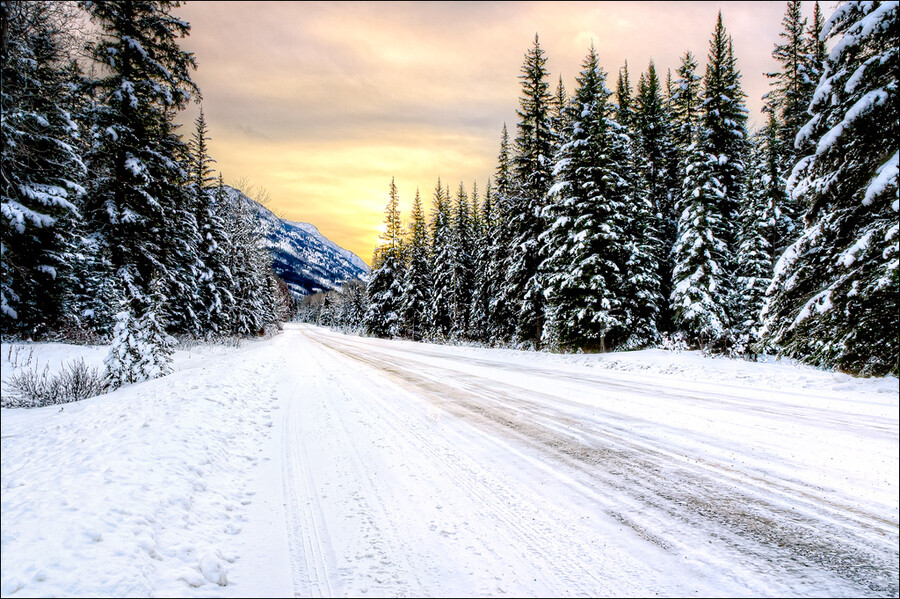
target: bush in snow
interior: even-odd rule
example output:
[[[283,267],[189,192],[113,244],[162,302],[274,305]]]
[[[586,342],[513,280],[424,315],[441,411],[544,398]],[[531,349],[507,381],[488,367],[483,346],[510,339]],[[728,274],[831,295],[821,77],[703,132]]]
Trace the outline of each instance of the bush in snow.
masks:
[[[65,365],[59,373],[51,374],[47,365],[41,370],[37,364],[13,374],[7,382],[8,390],[0,401],[0,407],[39,407],[78,401],[106,393],[109,387],[99,369],[87,366],[81,358],[72,363]]]

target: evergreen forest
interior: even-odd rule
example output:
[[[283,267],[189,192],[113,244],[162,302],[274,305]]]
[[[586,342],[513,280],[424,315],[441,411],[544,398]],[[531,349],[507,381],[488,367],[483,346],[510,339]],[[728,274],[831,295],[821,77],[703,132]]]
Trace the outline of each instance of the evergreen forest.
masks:
[[[432,190],[429,217],[417,191],[408,222],[402,223],[395,180],[390,183],[382,242],[373,255],[373,273],[365,286],[356,282],[306,301],[300,314],[307,320],[377,336],[571,352],[683,347],[755,359],[759,354],[782,355],[820,367],[864,375],[897,374],[900,355],[898,240],[898,41],[897,2],[844,2],[827,19],[816,2],[812,19],[804,18],[799,0],[787,2],[779,41],[771,53],[779,69],[771,74],[761,127],[750,132],[738,61],[721,13],[713,28],[702,73],[697,56],[687,50],[674,70],[660,71],[652,62],[638,75],[626,65],[611,73],[600,64],[595,48],[588,48],[573,92],[566,91],[561,77],[553,90],[545,52],[536,34],[519,71],[521,91],[514,132],[503,125],[495,173],[482,189],[460,183],[455,190],[439,179]]]

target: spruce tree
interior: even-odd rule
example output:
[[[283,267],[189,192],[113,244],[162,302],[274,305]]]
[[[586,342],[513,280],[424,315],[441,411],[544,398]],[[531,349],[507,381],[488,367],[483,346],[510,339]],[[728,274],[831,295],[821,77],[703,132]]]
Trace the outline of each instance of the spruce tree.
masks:
[[[505,293],[513,308],[516,321],[515,335],[520,342],[535,345],[540,342],[544,307],[543,282],[539,266],[543,260],[542,245],[539,238],[546,227],[541,215],[546,201],[546,194],[552,182],[552,165],[553,138],[550,123],[553,100],[549,92],[548,73],[545,66],[547,59],[536,35],[533,46],[526,54],[519,78],[522,84],[516,142],[516,151],[513,159],[515,182],[508,205],[507,222],[512,239],[508,274]]]
[[[434,191],[431,221],[431,255],[432,273],[430,330],[431,334],[439,338],[444,338],[450,334],[452,323],[452,284],[454,257],[453,248],[452,209],[450,203],[449,191],[443,187],[439,178]]]
[[[759,343],[760,317],[766,290],[770,283],[774,265],[773,245],[776,241],[779,209],[784,192],[784,182],[778,173],[779,126],[773,111],[769,111],[767,126],[753,135],[749,158],[748,189],[741,211],[737,254],[736,303],[733,316],[735,341],[735,351],[753,357]]]
[[[664,106],[664,98],[654,64],[651,62],[646,73],[640,76],[633,117],[637,166],[635,174],[641,178],[646,190],[648,206],[642,207],[642,202],[638,201],[632,206],[637,210],[632,223],[642,231],[635,231],[651,255],[647,260],[655,265],[656,271],[648,291],[658,284],[658,288],[645,306],[656,306],[656,325],[667,330],[671,328],[671,316],[666,299],[671,295],[673,270],[672,251],[675,243],[677,228],[676,202],[680,194],[677,166],[677,154],[671,140],[671,125]],[[651,337],[656,335],[648,330]],[[655,243],[647,244],[652,239]]]
[[[492,243],[490,271],[496,282],[494,290],[490,298],[490,336],[496,343],[506,343],[512,340],[515,333],[515,304],[514,289],[508,282],[512,259],[512,251],[514,240],[512,197],[513,187],[512,157],[507,127],[504,122],[501,134],[500,148],[495,175],[496,190],[493,203],[496,214],[496,234]]]
[[[468,338],[470,323],[470,313],[474,282],[474,259],[473,250],[472,219],[469,213],[469,204],[468,197],[464,184],[460,182],[456,197],[452,226],[452,236],[451,303],[452,335],[457,338]]]
[[[140,316],[132,314],[130,302],[121,302],[115,325],[113,339],[109,354],[104,360],[106,383],[113,388],[157,378],[171,373],[171,358],[175,340],[166,333],[162,313],[163,309],[161,287],[160,281],[153,281],[148,296],[148,306]]]
[[[418,341],[424,337],[429,317],[431,300],[431,266],[429,260],[429,250],[428,233],[420,196],[417,188],[412,208],[409,227],[406,257],[407,257],[400,313],[403,334]]]
[[[563,144],[568,117],[568,95],[563,83],[562,76],[560,76],[554,96],[550,119],[550,127],[553,141],[552,144],[552,152],[551,156],[555,156]]]
[[[400,335],[400,318],[404,276],[402,237],[402,230],[399,207],[399,196],[393,177],[389,191],[389,200],[385,210],[384,233],[380,236],[383,242],[376,250],[373,259],[373,272],[367,286],[367,295],[369,299],[369,305],[363,321],[367,333],[379,337],[395,337]]]
[[[626,181],[619,171],[625,137],[611,117],[610,93],[605,84],[606,73],[600,68],[595,50],[592,46],[582,66],[572,104],[572,121],[568,130],[567,143],[561,148],[555,169],[556,181],[552,187],[546,217],[551,226],[544,237],[548,257],[542,268],[547,272],[547,322],[543,340],[548,346],[563,349],[583,348],[605,350],[625,339],[627,317],[622,295],[626,260],[624,221],[629,199]]]
[[[672,295],[676,324],[692,343],[708,349],[723,349],[731,342],[732,306],[735,301],[733,282],[735,267],[736,223],[744,192],[744,163],[747,146],[746,113],[731,41],[725,31],[720,12],[711,42],[703,88],[701,112],[697,139],[687,150],[683,188],[675,253],[674,286]]]
[[[231,288],[223,296],[226,300],[228,329],[233,335],[250,336],[262,334],[266,326],[274,322],[274,307],[275,299],[270,292],[270,278],[272,274],[272,258],[265,246],[263,233],[250,199],[237,190],[222,185],[220,175],[215,204],[224,225],[225,234],[220,249],[224,263],[231,276]]]
[[[478,225],[475,235],[474,283],[471,316],[473,338],[483,342],[491,342],[494,333],[491,314],[491,302],[496,297],[499,279],[495,264],[496,240],[498,232],[498,217],[493,196],[491,181],[489,179],[485,189],[483,203],[476,208]]]
[[[233,283],[232,276],[224,262],[222,248],[225,242],[225,229],[217,205],[216,179],[211,165],[215,162],[208,154],[207,143],[210,139],[202,108],[195,122],[195,128],[190,145],[191,152],[190,191],[196,211],[196,218],[199,240],[197,251],[200,269],[198,278],[199,288],[195,301],[194,311],[196,315],[192,332],[196,335],[218,334],[225,329],[230,301],[228,295]]]
[[[90,226],[109,257],[115,277],[122,282],[134,322],[141,322],[151,309],[150,286],[156,280],[164,288],[163,308],[182,331],[188,326],[190,303],[185,300],[196,285],[196,224],[187,187],[187,147],[176,132],[175,114],[199,93],[188,72],[197,66],[192,54],[179,48],[178,39],[189,35],[189,24],[169,14],[178,2],[142,1],[117,2],[98,0],[81,4],[101,29],[100,37],[89,46],[93,57],[101,66],[91,86],[100,104],[91,116],[96,140],[89,159],[94,175],[85,212]]]
[[[682,56],[680,65],[676,72],[678,76],[668,100],[674,123],[673,130],[674,145],[683,158],[688,148],[697,138],[697,132],[700,115],[701,97],[701,79],[696,73],[698,63],[691,52],[687,52]],[[684,178],[679,176],[679,180]]]
[[[80,116],[69,111],[77,103],[71,82],[72,67],[68,65],[65,29],[72,17],[65,5],[45,2],[4,1],[2,5],[3,41],[2,66],[2,123],[0,127],[0,144],[2,148],[2,185],[0,203],[3,242],[0,251],[0,329],[2,333],[23,336],[40,336],[58,328],[63,317],[67,272],[72,266],[71,250],[75,241],[73,233],[79,216],[76,204],[84,192],[85,171],[78,140],[80,128],[76,121]]]
[[[616,86],[616,121],[628,131],[632,130],[634,122],[634,110],[631,85],[627,61],[619,71]]]
[[[802,15],[802,3],[798,0],[792,0],[787,3],[786,12],[782,22],[783,30],[779,35],[784,41],[775,45],[772,56],[780,65],[780,70],[766,75],[772,79],[773,90],[767,96],[772,105],[777,107],[777,116],[782,128],[779,136],[782,143],[791,153],[793,159],[793,143],[797,133],[808,118],[807,112],[812,90],[809,85],[811,73],[807,72],[807,53],[808,45],[805,36],[806,20]]]
[[[813,152],[799,161],[790,176],[788,190],[805,209],[803,234],[780,257],[764,308],[764,340],[777,346],[787,355],[820,366],[868,375],[897,374],[900,355],[897,326],[900,269],[898,265],[898,150],[897,50],[900,46],[897,3],[886,2],[847,2],[837,8],[823,30],[835,42],[810,108],[812,116],[798,135],[799,146],[808,141]]]
[[[799,124],[802,126],[809,119],[809,106],[812,101],[814,94],[825,68],[828,52],[823,34],[824,28],[824,20],[818,0],[814,4],[813,18],[807,29],[805,42],[804,71],[805,76],[801,84],[801,93],[806,102],[804,117]],[[794,137],[787,139],[793,160],[787,166],[785,178],[789,175],[791,170],[798,159],[812,151],[811,147],[796,147],[798,130],[794,132]],[[808,138],[804,138],[806,143],[810,143]]]

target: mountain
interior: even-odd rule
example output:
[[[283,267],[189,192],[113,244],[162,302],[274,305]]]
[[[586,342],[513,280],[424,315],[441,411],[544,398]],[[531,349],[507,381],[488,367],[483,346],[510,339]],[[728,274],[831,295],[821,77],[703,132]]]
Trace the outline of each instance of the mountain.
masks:
[[[250,204],[256,212],[273,259],[273,268],[276,274],[286,282],[289,288],[295,295],[302,296],[325,290],[338,288],[345,281],[358,278],[365,279],[371,270],[362,259],[323,236],[313,224],[288,221],[281,219],[265,207],[233,188],[228,187],[228,193],[233,196],[237,194]]]

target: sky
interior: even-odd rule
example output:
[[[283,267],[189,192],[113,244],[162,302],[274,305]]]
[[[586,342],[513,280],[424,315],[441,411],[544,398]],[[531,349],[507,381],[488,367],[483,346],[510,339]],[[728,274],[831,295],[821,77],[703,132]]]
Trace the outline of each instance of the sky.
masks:
[[[283,219],[314,223],[325,236],[370,262],[381,233],[391,178],[397,182],[404,220],[418,188],[427,211],[438,177],[455,192],[460,182],[482,191],[495,168],[503,122],[514,138],[523,59],[537,33],[548,62],[552,90],[560,77],[570,95],[590,44],[594,45],[613,88],[617,72],[627,60],[633,85],[652,59],[663,80],[667,69],[676,70],[685,51],[692,51],[700,63],[698,74],[702,75],[710,39],[719,9],[734,46],[750,113],[750,126],[760,123],[761,96],[770,88],[764,73],[778,68],[770,54],[781,33],[786,2],[358,2],[188,2],[173,12],[191,24],[191,34],[181,46],[195,54],[199,67],[192,77],[202,92],[204,113],[210,133],[210,152],[227,183],[248,186],[267,195],[267,206]],[[189,135],[199,107],[193,106],[181,116]],[[811,16],[813,2],[804,2],[804,14]],[[821,3],[827,19],[833,3]]]

